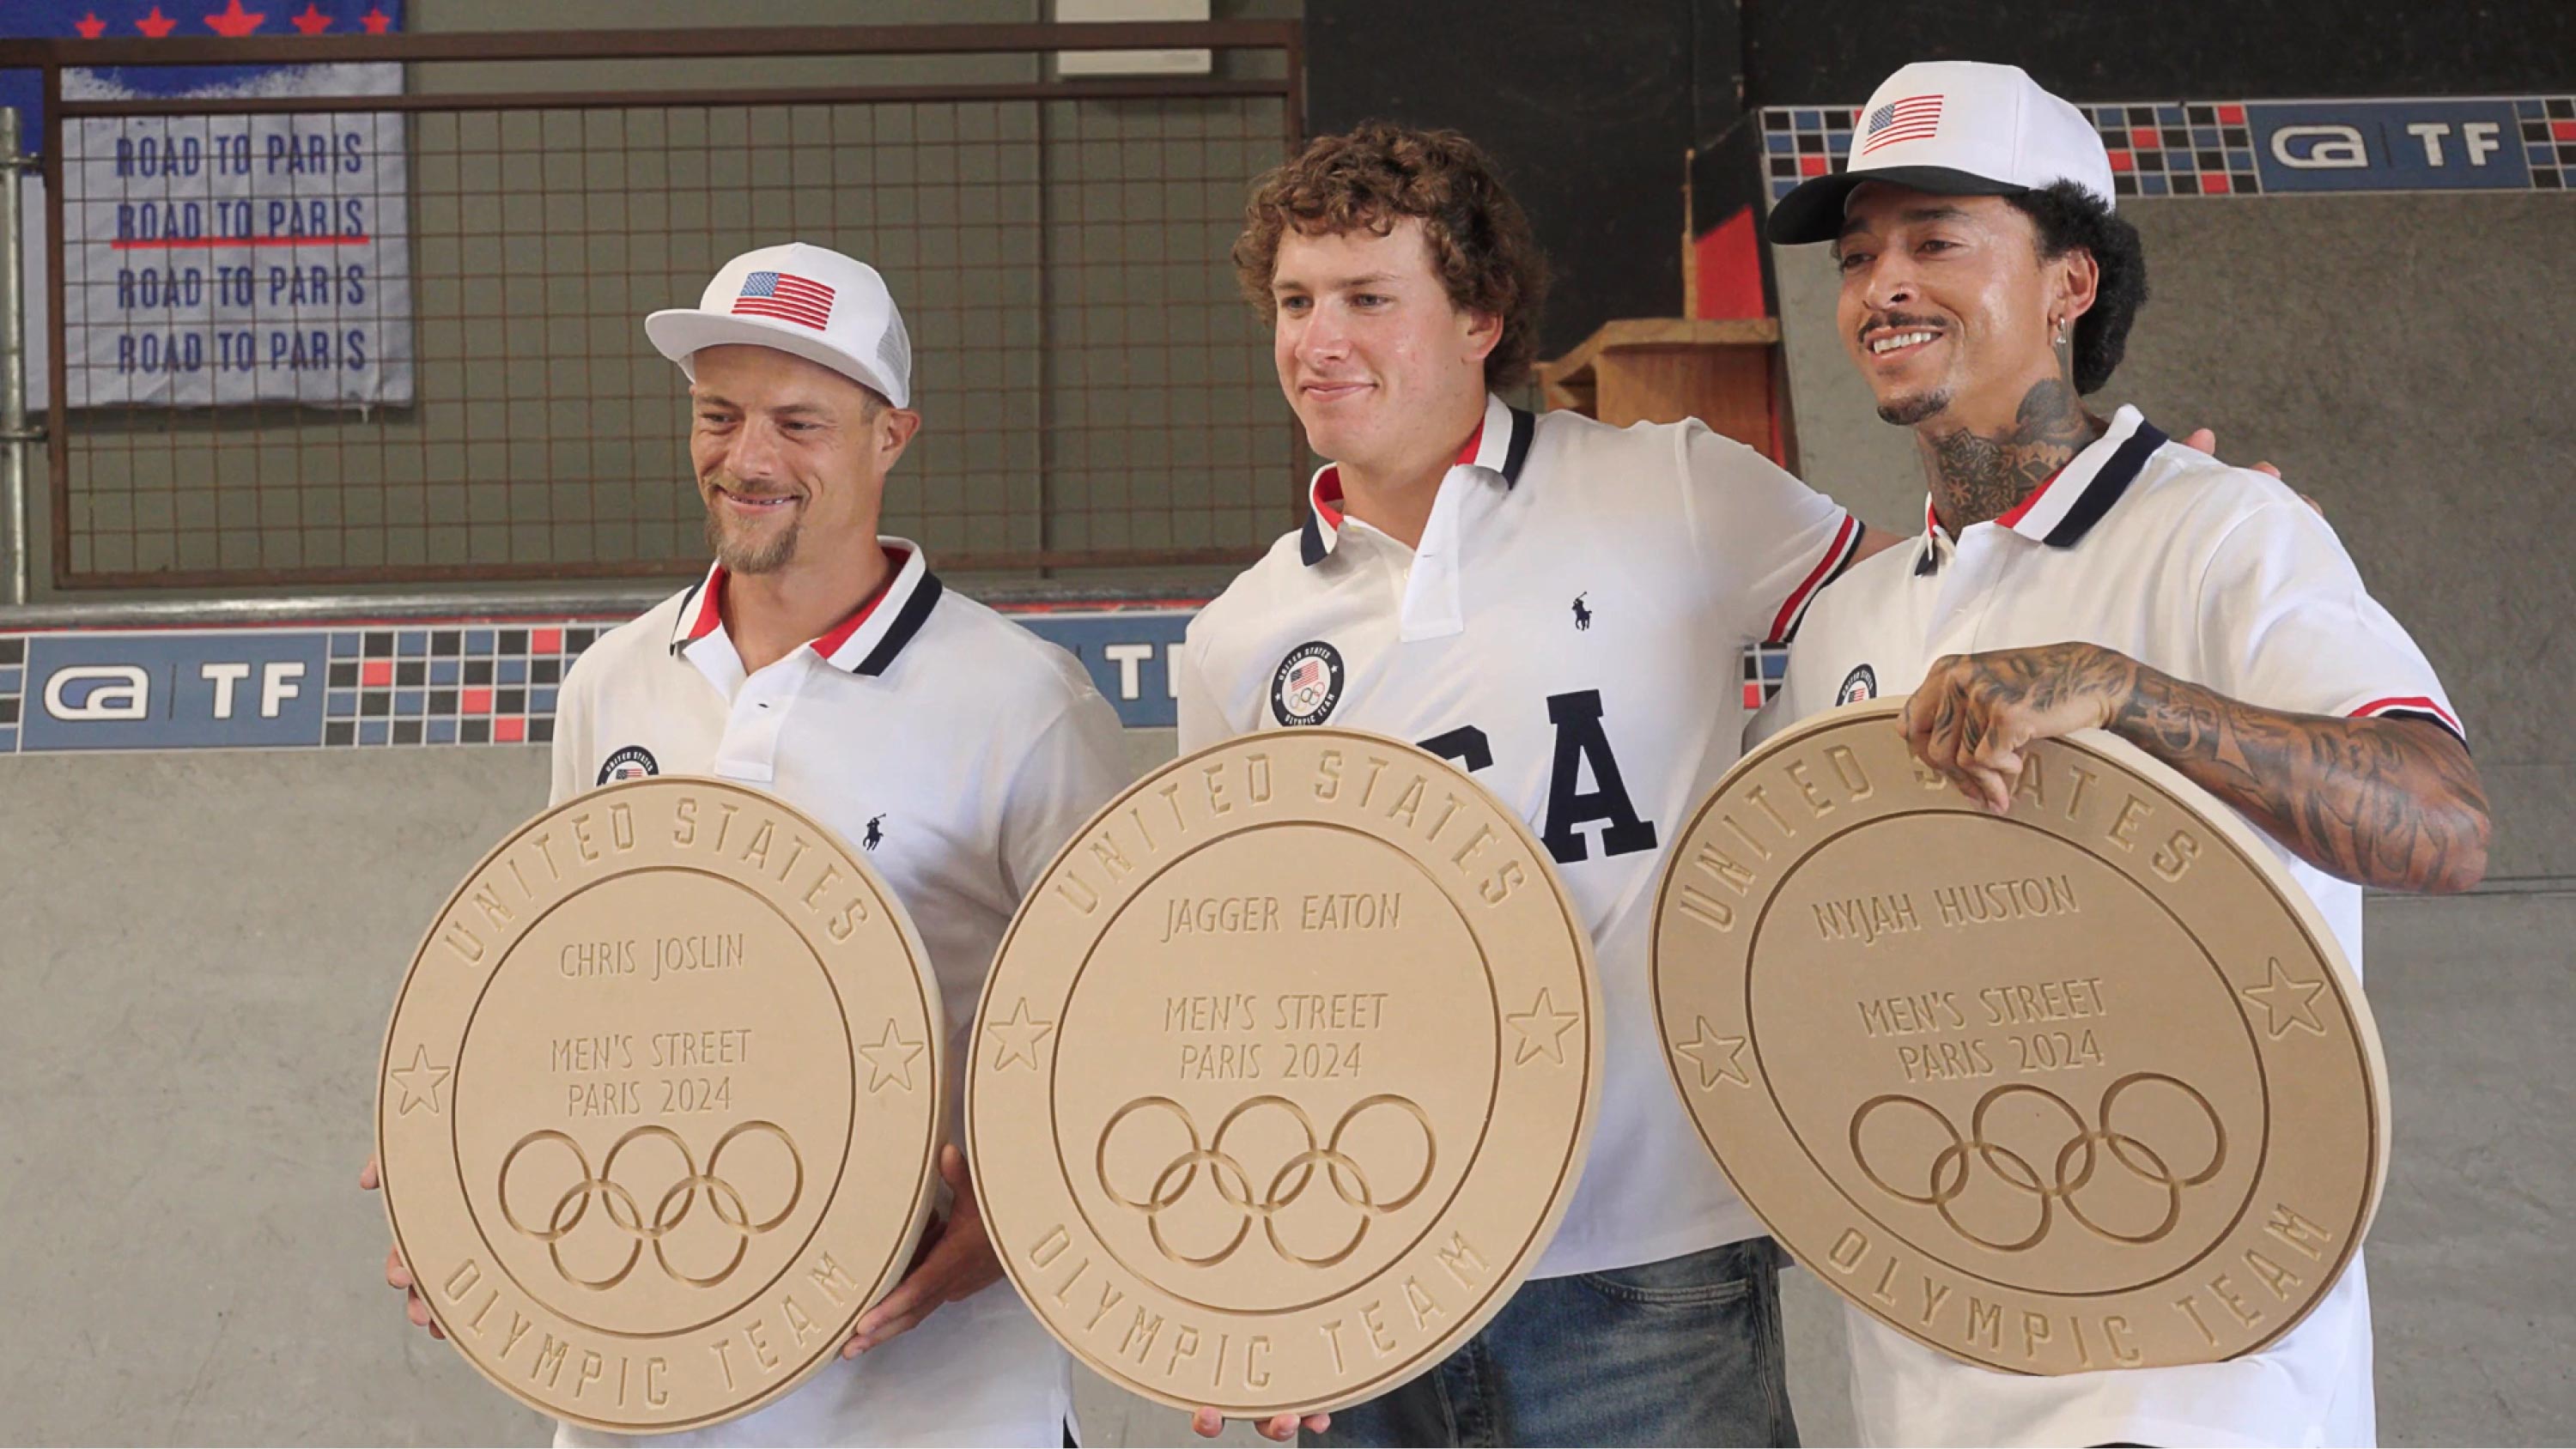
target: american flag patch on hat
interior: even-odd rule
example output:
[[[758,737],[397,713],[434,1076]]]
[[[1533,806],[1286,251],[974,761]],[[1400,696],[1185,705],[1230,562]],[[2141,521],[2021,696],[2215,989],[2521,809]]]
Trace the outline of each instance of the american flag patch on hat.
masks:
[[[750,272],[731,309],[733,314],[773,317],[801,324],[819,331],[827,327],[835,293],[831,286],[791,274],[775,271]]]
[[[1881,147],[1909,140],[1928,139],[1936,134],[1944,100],[1938,93],[1904,98],[1882,106],[1870,113],[1863,135],[1861,153],[1865,155]]]

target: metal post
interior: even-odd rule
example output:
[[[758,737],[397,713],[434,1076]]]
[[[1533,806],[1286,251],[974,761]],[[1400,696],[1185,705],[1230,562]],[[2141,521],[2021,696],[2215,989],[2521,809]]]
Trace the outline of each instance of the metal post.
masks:
[[[27,160],[21,149],[21,115],[16,107],[0,106],[0,508],[5,508],[8,537],[7,604],[23,606],[30,600],[30,515],[27,484],[30,439],[25,398],[27,343],[23,287],[22,176]]]

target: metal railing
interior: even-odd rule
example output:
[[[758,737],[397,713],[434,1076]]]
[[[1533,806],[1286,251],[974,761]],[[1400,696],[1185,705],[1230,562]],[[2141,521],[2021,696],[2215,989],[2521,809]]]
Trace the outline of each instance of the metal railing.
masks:
[[[642,335],[646,311],[690,302],[727,256],[792,238],[835,246],[878,265],[903,308],[916,352],[914,396],[928,424],[888,485],[887,528],[922,540],[944,571],[1024,571],[1230,563],[1250,558],[1298,517],[1300,448],[1227,256],[1248,182],[1299,140],[1300,40],[1293,22],[1188,25],[914,26],[222,40],[0,42],[0,66],[37,67],[44,79],[46,493],[52,585],[69,590],[643,578],[694,572],[704,557],[681,380]],[[179,142],[228,117],[391,165],[370,216],[401,214],[400,238],[369,294],[347,304],[405,343],[406,383],[355,396],[175,400],[136,381],[149,366],[213,365],[233,341],[217,335],[105,350],[90,319],[151,293],[143,263],[96,261],[65,232],[151,195],[104,160],[119,143]],[[539,66],[549,82],[600,61],[679,79],[668,85],[175,99],[67,97],[68,67],[401,63],[484,86]],[[1208,49],[1209,75],[1071,81],[1049,73],[1055,52]],[[314,269],[303,242],[244,282],[246,300]],[[762,72],[703,85],[689,69],[729,59]],[[242,331],[243,349],[302,346],[265,323]],[[843,58],[848,81],[815,83],[815,57]]]

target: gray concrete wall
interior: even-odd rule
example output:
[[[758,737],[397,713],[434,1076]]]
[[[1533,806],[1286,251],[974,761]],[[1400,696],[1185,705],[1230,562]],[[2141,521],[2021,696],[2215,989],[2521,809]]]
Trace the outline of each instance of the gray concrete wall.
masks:
[[[487,846],[543,802],[541,749],[453,749],[18,757],[0,761],[0,876],[10,887],[0,938],[0,1325],[0,1442],[541,1444],[544,1426],[481,1381],[450,1348],[409,1329],[379,1276],[386,1238],[380,1205],[353,1185],[369,1144],[373,1066],[394,988],[429,914]],[[2564,1204],[2576,1195],[2576,1110],[2560,1046],[2576,1028],[2563,944],[2576,930],[2576,894],[2373,901],[2370,974],[2395,1086],[2398,1146],[2372,1249],[2384,1438],[2391,1443],[2563,1440],[2576,1405],[2560,1346],[2576,1338]],[[1809,1443],[1846,1442],[1837,1308],[1803,1275],[1791,1284],[1793,1386]],[[1092,1443],[1192,1443],[1178,1417],[1090,1382],[1081,1396]],[[1168,731],[1133,735],[1138,769],[1170,754]]]
[[[2576,535],[2576,389],[2571,388],[2565,339],[2576,334],[2576,295],[2564,283],[2576,212],[2562,195],[2533,194],[2137,201],[2122,206],[2145,239],[2152,298],[2134,328],[2127,361],[2093,402],[2103,410],[2132,401],[2172,433],[2210,425],[2230,461],[2271,460],[2324,507],[2376,596],[2405,623],[2436,666],[2468,725],[2497,819],[2492,878],[2576,878],[2576,749],[2566,724],[2576,707],[2576,579],[2561,542]],[[1836,282],[1824,246],[1774,249],[1805,476],[1880,523],[1919,528],[1924,486],[1908,432],[1880,423],[1833,327]]]

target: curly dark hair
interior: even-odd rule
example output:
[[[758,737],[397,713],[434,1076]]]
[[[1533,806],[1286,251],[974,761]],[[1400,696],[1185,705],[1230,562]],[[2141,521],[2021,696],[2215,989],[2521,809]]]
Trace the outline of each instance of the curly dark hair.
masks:
[[[1499,317],[1502,335],[1484,361],[1487,386],[1500,392],[1526,380],[1539,348],[1538,327],[1548,281],[1547,266],[1523,211],[1504,186],[1489,157],[1461,133],[1371,121],[1345,134],[1316,137],[1300,154],[1257,179],[1246,205],[1244,230],[1232,248],[1240,288],[1267,325],[1275,321],[1276,303],[1271,287],[1281,236],[1292,225],[1303,235],[1338,235],[1365,227],[1383,237],[1406,217],[1420,220],[1434,267],[1454,307]]]
[[[2130,328],[2149,295],[2142,241],[2136,229],[2102,200],[2072,181],[2061,180],[2047,187],[2004,198],[2034,221],[2041,258],[2052,261],[2079,247],[2091,253],[2100,271],[2094,305],[2076,321],[2072,344],[2074,383],[2079,394],[2091,394],[2106,384],[2123,357]]]

